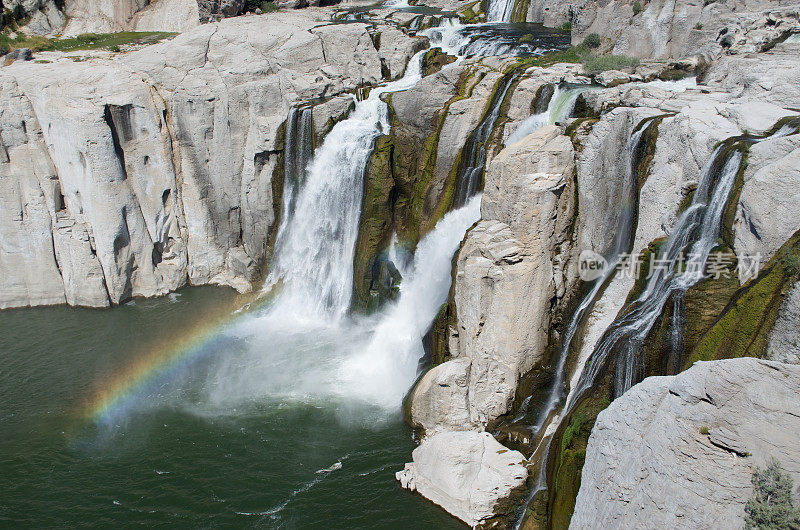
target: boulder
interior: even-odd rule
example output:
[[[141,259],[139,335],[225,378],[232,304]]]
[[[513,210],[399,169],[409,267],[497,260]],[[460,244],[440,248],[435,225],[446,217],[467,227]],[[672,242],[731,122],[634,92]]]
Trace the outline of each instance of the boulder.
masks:
[[[486,523],[500,515],[507,514],[509,509],[503,502],[516,493],[525,485],[528,473],[522,453],[504,448],[489,433],[469,432],[443,432],[427,438],[413,452],[413,462],[407,463],[404,469],[396,473],[396,477],[403,487],[417,492],[472,527]]]
[[[796,482],[800,479],[800,452],[796,443],[796,434],[800,428],[800,366],[748,358],[699,363],[677,376],[647,378],[616,400],[598,416],[588,442],[580,487],[570,528],[742,528],[744,524],[744,505],[753,494],[751,478],[755,466],[763,467],[772,459],[777,459]]]

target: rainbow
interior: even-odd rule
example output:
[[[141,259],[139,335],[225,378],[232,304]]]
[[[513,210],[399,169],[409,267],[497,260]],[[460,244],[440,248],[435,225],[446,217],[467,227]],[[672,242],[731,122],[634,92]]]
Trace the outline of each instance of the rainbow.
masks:
[[[109,424],[129,410],[159,375],[166,373],[190,361],[202,352],[207,345],[225,329],[251,312],[265,305],[269,298],[260,298],[247,300],[237,297],[234,301],[207,314],[193,325],[183,330],[178,334],[150,347],[147,351],[135,356],[136,360],[115,376],[105,381],[84,404],[81,416],[96,424]]]

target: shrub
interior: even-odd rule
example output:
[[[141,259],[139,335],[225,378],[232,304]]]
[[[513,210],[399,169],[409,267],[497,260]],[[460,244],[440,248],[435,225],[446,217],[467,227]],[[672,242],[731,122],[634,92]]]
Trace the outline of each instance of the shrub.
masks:
[[[635,16],[642,12],[642,6],[640,2],[636,1],[633,5],[633,15]]]
[[[569,22],[564,22],[560,27],[561,30],[564,31],[571,31],[572,27],[571,23]]]
[[[699,22],[693,27],[697,30],[701,30],[703,28],[703,24]]]
[[[10,48],[9,44],[5,43],[0,43],[0,55],[4,55],[10,52]]]
[[[704,426],[700,428],[700,433],[704,435],[708,435],[710,431],[708,427],[706,426]]]
[[[522,36],[521,36],[519,40],[519,43],[524,44],[529,44],[533,42],[535,37],[531,34],[526,34]]]
[[[800,526],[800,511],[794,507],[792,498],[793,482],[791,476],[784,472],[779,462],[773,460],[768,465],[766,469],[756,468],[751,479],[754,491],[754,497],[749,500],[745,507],[745,528],[762,530],[783,529],[789,530]]]
[[[585,68],[588,73],[597,73],[609,70],[619,70],[625,68],[636,67],[639,63],[639,59],[625,56],[602,55],[598,56],[587,55],[583,59],[583,63]]]
[[[590,33],[584,40],[583,44],[587,47],[592,49],[596,49],[600,46],[601,42],[600,36],[596,33]]]
[[[263,13],[269,13],[278,11],[279,7],[277,5],[274,1],[262,1],[260,4],[260,8]]]
[[[120,46],[118,45],[113,45],[109,47],[109,51],[114,52],[120,52],[121,50]]]

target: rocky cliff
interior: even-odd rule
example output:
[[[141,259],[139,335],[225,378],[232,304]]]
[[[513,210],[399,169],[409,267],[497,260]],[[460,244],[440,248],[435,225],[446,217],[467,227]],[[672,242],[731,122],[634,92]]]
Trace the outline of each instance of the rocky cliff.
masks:
[[[321,130],[348,111],[353,91],[362,84],[380,81],[382,55],[364,24],[319,25],[314,14],[308,11],[253,18],[238,18],[199,27],[172,40],[131,54],[76,63],[53,52],[50,64],[16,63],[0,71],[3,103],[1,113],[3,209],[0,305],[7,307],[60,303],[94,306],[120,303],[134,296],[154,296],[188,284],[224,283],[246,291],[259,279],[280,202],[281,178],[273,179],[283,147],[283,125],[291,105],[316,99],[315,119]]]
[[[582,474],[581,486],[570,528],[626,527],[645,528],[743,528],[745,502],[753,496],[750,479],[756,466],[764,467],[773,459],[777,459],[796,481],[800,478],[800,457],[795,442],[800,423],[800,366],[752,359],[737,359],[724,361],[699,363],[677,376],[648,378],[613,403],[598,416],[587,446],[587,459]]]

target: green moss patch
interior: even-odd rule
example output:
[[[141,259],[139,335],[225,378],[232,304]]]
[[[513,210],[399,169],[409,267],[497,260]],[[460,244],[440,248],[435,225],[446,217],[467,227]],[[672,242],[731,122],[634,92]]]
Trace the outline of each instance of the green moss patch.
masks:
[[[0,34],[0,46],[5,45],[11,50],[19,48],[29,48],[33,51],[62,51],[66,52],[80,50],[101,49],[106,48],[120,50],[119,46],[135,44],[143,45],[155,43],[167,38],[173,37],[177,33],[159,32],[122,32],[118,33],[108,33],[104,34],[88,33],[68,38],[49,38],[38,36],[27,36],[20,34],[14,39],[5,34]]]

